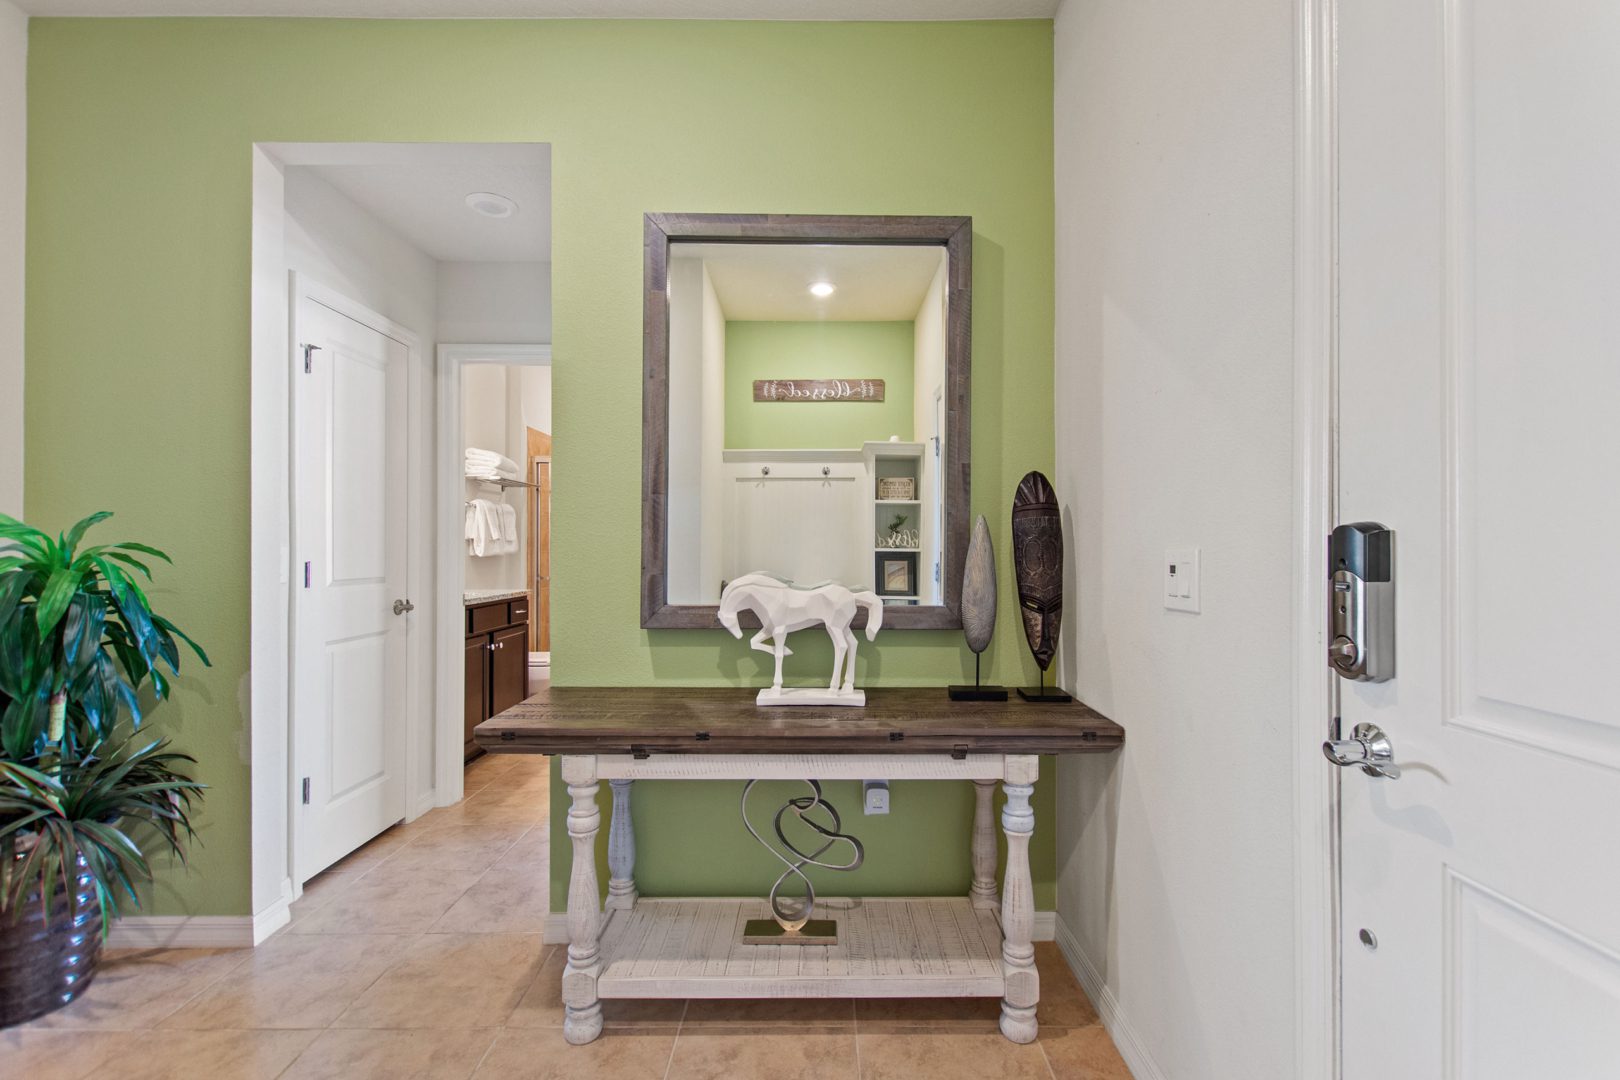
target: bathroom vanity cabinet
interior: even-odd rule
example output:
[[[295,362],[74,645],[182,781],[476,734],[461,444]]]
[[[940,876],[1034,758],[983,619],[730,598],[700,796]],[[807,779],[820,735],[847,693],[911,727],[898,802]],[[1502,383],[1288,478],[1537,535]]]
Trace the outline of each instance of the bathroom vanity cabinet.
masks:
[[[485,720],[521,702],[527,695],[528,662],[527,643],[530,602],[527,593],[519,592],[492,598],[475,594],[476,598],[468,598],[465,603],[464,758],[468,760],[482,752],[474,742],[473,729]]]

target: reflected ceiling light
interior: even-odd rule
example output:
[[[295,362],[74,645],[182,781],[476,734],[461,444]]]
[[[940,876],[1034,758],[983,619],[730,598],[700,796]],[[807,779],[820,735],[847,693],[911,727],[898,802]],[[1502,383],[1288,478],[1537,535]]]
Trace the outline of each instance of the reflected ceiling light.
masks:
[[[517,204],[512,199],[499,194],[488,192],[475,192],[467,195],[465,199],[466,206],[475,212],[491,218],[510,218],[518,209]]]
[[[831,296],[835,291],[835,287],[832,283],[824,281],[820,281],[814,283],[809,286],[810,293],[816,297],[821,298],[825,298]]]

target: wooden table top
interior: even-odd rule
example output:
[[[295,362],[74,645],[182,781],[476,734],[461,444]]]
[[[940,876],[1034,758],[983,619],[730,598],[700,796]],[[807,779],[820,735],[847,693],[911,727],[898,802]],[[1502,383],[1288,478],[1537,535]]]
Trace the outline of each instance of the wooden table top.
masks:
[[[748,754],[993,753],[1046,754],[1112,751],[1123,744],[1124,729],[1079,701],[1065,704],[1024,703],[1013,691],[1008,702],[953,702],[942,687],[867,689],[865,707],[755,706],[755,689],[675,687],[613,688],[548,688],[477,726],[474,741],[489,752],[545,754]]]

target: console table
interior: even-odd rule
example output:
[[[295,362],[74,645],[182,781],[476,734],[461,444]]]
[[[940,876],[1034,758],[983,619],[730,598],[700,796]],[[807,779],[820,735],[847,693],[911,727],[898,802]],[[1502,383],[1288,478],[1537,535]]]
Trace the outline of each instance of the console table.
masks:
[[[1081,703],[949,702],[943,688],[869,689],[863,708],[801,707],[756,708],[753,690],[694,688],[550,688],[477,726],[475,739],[487,752],[559,755],[571,802],[566,825],[573,845],[568,905],[568,960],[562,980],[567,1042],[588,1044],[602,1031],[602,998],[1000,997],[1002,1034],[1018,1043],[1034,1041],[1039,987],[1032,942],[1034,903],[1028,848],[1035,821],[1030,804],[1040,755],[1112,751],[1123,744],[1124,729]],[[817,900],[816,910],[840,921],[837,945],[742,945],[743,921],[771,916],[765,900],[639,898],[634,878],[635,841],[630,809],[632,784],[639,780],[816,779],[958,780],[974,784],[976,803],[970,846],[973,880],[967,897]],[[601,903],[594,851],[602,817],[595,802],[601,779],[613,788],[607,898]],[[996,889],[992,797],[998,781],[1007,795],[1001,818],[1008,851],[1003,888]]]

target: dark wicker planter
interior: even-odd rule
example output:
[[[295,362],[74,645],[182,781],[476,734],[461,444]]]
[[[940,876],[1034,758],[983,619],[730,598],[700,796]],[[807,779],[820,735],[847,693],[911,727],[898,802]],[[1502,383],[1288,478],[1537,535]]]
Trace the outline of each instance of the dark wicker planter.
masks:
[[[58,885],[48,918],[42,910],[38,889],[31,891],[21,912],[0,911],[0,1028],[22,1023],[63,1007],[79,997],[91,985],[102,953],[102,917],[92,881],[81,859],[72,895]]]

